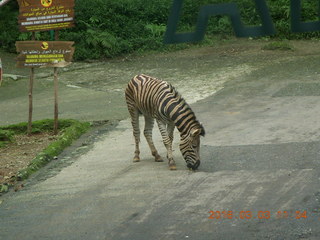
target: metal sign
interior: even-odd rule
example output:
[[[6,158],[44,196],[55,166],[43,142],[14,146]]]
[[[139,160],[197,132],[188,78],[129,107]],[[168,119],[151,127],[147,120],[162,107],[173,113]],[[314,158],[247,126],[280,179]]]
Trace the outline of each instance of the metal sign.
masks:
[[[254,37],[272,35],[276,33],[270,13],[265,0],[254,0],[256,7],[256,9],[261,18],[261,26],[245,26],[241,20],[240,11],[238,4],[233,2],[227,3],[211,4],[202,6],[199,11],[195,30],[194,32],[180,33],[177,32],[180,16],[182,12],[183,4],[184,0],[173,0],[171,11],[168,21],[166,32],[164,38],[164,43],[168,44],[173,43],[177,43],[194,42],[203,40],[209,19],[211,16],[222,15],[226,15],[230,17],[232,26],[237,37]],[[320,21],[308,22],[302,22],[301,17],[302,8],[301,5],[301,0],[290,0],[291,24],[291,28],[292,32],[301,32],[320,31]],[[320,7],[318,11],[320,17]]]
[[[35,31],[44,31],[58,29],[73,27],[74,25],[74,0],[18,0],[19,6],[19,15],[18,20],[19,24],[19,28],[21,32]]]
[[[74,52],[74,47],[71,46],[75,43],[71,41],[17,41],[16,44],[17,51],[20,53],[17,58],[17,67],[33,68],[36,67],[63,67],[67,65],[72,61],[72,57]]]

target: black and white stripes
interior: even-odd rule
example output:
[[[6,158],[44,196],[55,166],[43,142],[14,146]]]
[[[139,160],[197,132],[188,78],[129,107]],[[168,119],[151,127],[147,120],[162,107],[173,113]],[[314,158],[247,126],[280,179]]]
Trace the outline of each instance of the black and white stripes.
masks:
[[[144,75],[136,75],[129,83],[126,89],[125,94],[128,109],[131,117],[136,147],[135,152],[134,161],[140,161],[140,156],[139,143],[140,139],[139,118],[139,114],[143,114],[145,118],[145,126],[144,133],[152,153],[156,161],[163,161],[153,144],[152,135],[152,131],[154,119],[156,120],[165,145],[167,149],[167,156],[169,163],[169,168],[172,170],[177,169],[172,156],[172,151],[173,131],[176,126],[180,133],[181,138],[180,145],[180,149],[183,156],[186,161],[189,168],[196,169],[200,163],[199,151],[200,143],[200,136],[204,136],[205,132],[203,126],[198,122],[194,113],[190,107],[172,85],[164,81]]]

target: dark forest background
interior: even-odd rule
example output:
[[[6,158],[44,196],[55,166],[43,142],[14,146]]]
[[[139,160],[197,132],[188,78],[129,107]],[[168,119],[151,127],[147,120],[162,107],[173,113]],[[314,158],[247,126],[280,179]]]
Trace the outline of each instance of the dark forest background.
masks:
[[[174,49],[186,47],[188,44],[176,45],[163,45],[163,38],[170,10],[173,0],[76,0],[76,27],[60,31],[60,39],[75,41],[76,45],[75,60],[96,59],[109,58],[136,52],[141,52],[153,50],[168,51]],[[261,24],[259,15],[257,13],[253,0],[185,0],[182,13],[179,24],[179,32],[186,32],[193,31],[199,9],[202,5],[226,2],[236,2],[241,10],[242,21],[247,25],[257,25]],[[9,52],[15,52],[15,41],[27,40],[31,40],[31,33],[20,33],[18,29],[17,17],[18,15],[18,3],[14,0],[0,8],[0,48],[4,49]],[[277,32],[272,38],[285,39],[303,39],[320,38],[320,32],[304,33],[292,33],[290,27],[290,0],[266,0],[267,4]],[[234,35],[228,16],[216,16],[211,18],[207,29],[205,43],[212,43],[209,39],[220,38],[227,38]],[[313,0],[302,0],[302,21],[319,21],[319,1]],[[36,33],[36,40],[46,40],[50,39],[49,32]]]

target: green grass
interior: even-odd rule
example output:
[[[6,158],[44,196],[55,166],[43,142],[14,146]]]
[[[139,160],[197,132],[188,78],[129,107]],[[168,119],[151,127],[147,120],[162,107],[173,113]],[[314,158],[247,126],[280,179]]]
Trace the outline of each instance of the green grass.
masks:
[[[287,41],[275,41],[271,42],[267,44],[262,47],[263,50],[275,50],[290,51],[294,50],[293,46]]]

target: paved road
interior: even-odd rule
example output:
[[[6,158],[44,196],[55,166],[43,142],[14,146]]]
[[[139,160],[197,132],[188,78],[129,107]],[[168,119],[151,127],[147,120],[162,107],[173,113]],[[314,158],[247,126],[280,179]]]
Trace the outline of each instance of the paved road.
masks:
[[[253,72],[242,78],[227,82],[222,90],[216,94],[191,105],[206,128],[207,136],[203,138],[201,151],[202,163],[197,173],[187,170],[178,150],[178,141],[175,142],[175,155],[178,171],[169,171],[166,163],[155,163],[150,156],[145,140],[142,140],[142,162],[132,164],[131,159],[134,147],[130,124],[128,120],[122,120],[115,129],[100,136],[87,153],[75,157],[72,153],[62,155],[58,161],[71,163],[59,168],[59,163],[54,163],[28,182],[24,190],[17,193],[9,193],[0,199],[0,239],[69,239],[133,239],[277,239],[320,239],[320,165],[319,160],[320,142],[320,77],[318,65],[320,58],[316,56],[307,56],[288,61],[280,61]],[[157,145],[164,157],[165,153],[159,134],[155,131]]]

